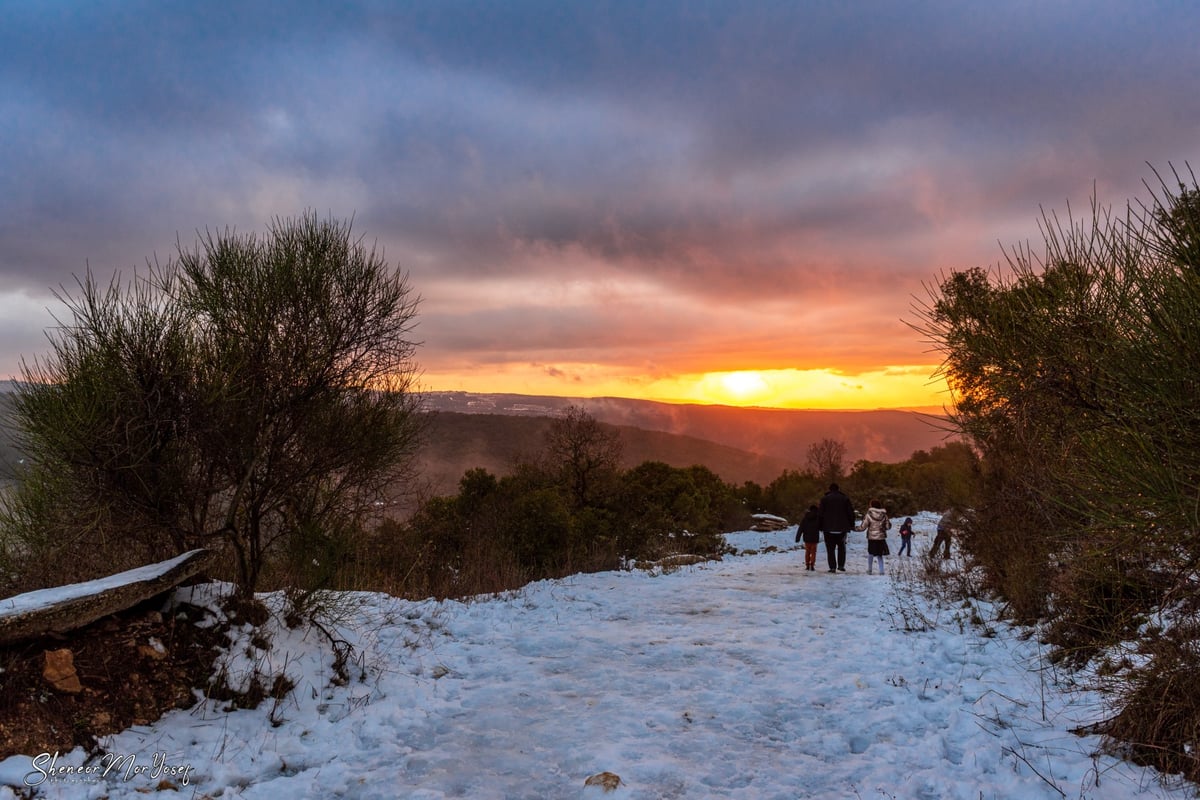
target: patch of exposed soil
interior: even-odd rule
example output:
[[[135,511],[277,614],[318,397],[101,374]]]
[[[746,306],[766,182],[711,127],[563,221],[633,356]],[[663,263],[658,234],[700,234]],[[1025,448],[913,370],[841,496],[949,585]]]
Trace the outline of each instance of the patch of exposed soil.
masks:
[[[185,604],[167,615],[160,613],[161,600],[147,602],[62,636],[46,637],[0,648],[0,760],[15,754],[35,755],[45,752],[67,752],[79,746],[95,751],[97,737],[155,721],[169,710],[190,707],[198,701],[192,687],[206,687],[212,674],[215,656],[228,641],[222,625],[201,628],[194,624],[211,612]],[[70,650],[81,691],[57,690],[44,675],[47,651]]]

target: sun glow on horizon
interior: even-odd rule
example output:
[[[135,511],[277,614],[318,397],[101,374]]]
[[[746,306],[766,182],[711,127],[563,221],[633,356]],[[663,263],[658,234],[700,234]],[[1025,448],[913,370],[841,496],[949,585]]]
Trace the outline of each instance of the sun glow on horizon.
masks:
[[[944,384],[931,382],[932,367],[892,367],[885,369],[856,374],[849,374],[827,369],[801,370],[793,369],[747,370],[703,373],[697,376],[679,376],[671,380],[672,389],[655,384],[647,389],[662,389],[661,395],[673,394],[676,399],[688,402],[741,406],[823,409],[855,409],[937,407],[945,401]]]
[[[621,397],[666,402],[749,407],[834,410],[903,409],[938,410],[949,403],[949,393],[943,380],[931,378],[937,368],[931,365],[894,366],[861,373],[844,373],[829,369],[774,369],[717,371],[656,377],[630,374],[594,364],[576,364],[536,370],[510,365],[472,374],[425,374],[422,381],[429,390],[578,397]]]
[[[771,393],[771,386],[758,371],[736,371],[735,372],[715,373],[705,378],[714,377],[718,386],[713,393],[723,395],[730,399],[743,402],[752,402]]]

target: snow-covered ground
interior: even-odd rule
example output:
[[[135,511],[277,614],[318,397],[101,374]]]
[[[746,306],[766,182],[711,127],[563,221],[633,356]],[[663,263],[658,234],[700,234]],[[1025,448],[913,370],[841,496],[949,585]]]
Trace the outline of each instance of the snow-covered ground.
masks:
[[[314,629],[290,631],[275,619],[270,649],[257,649],[248,630],[226,658],[234,682],[254,666],[291,675],[298,686],[286,700],[226,714],[213,700],[104,740],[108,756],[85,764],[83,752],[13,757],[0,764],[0,783],[34,783],[38,798],[335,798],[615,798],[746,798],[1108,799],[1192,797],[1184,788],[1163,789],[1153,773],[1097,753],[1099,741],[1069,731],[1103,713],[1101,699],[1043,664],[1036,639],[998,624],[970,625],[971,608],[939,608],[913,595],[905,578],[921,560],[890,557],[888,577],[867,575],[864,535],[851,533],[848,573],[836,574],[804,571],[792,527],[780,532],[730,534],[734,547],[760,552],[665,573],[639,570],[574,576],[471,602],[411,602],[362,593],[325,624],[331,634],[353,645],[347,684],[337,687],[328,638]],[[918,555],[929,546],[935,516],[916,517]],[[584,784],[605,774],[614,791]]]

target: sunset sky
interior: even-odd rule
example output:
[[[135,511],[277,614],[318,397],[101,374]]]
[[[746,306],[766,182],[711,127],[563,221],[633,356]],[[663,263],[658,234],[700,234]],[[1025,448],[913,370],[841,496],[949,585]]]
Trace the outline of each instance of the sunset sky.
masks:
[[[193,246],[204,229],[262,232],[272,218],[315,212],[347,219],[409,277],[421,300],[416,333],[422,388],[818,408],[929,407],[948,399],[931,377],[939,358],[912,328],[914,304],[946,270],[999,264],[1003,246],[1039,241],[1039,209],[1086,211],[1093,193],[1106,205],[1143,197],[1156,169],[1200,165],[1200,4],[1189,2],[566,2],[208,2],[11,0],[0,5],[0,377],[18,374],[20,360],[47,352],[44,332],[60,307],[51,292],[88,269],[106,278]]]

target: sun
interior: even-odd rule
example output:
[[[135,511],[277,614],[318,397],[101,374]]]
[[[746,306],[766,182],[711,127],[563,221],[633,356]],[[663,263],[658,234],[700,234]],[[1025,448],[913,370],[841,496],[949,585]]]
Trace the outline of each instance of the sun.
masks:
[[[742,402],[761,396],[769,392],[771,387],[764,377],[758,371],[735,371],[733,372],[721,373],[717,376],[721,392],[730,399]]]

